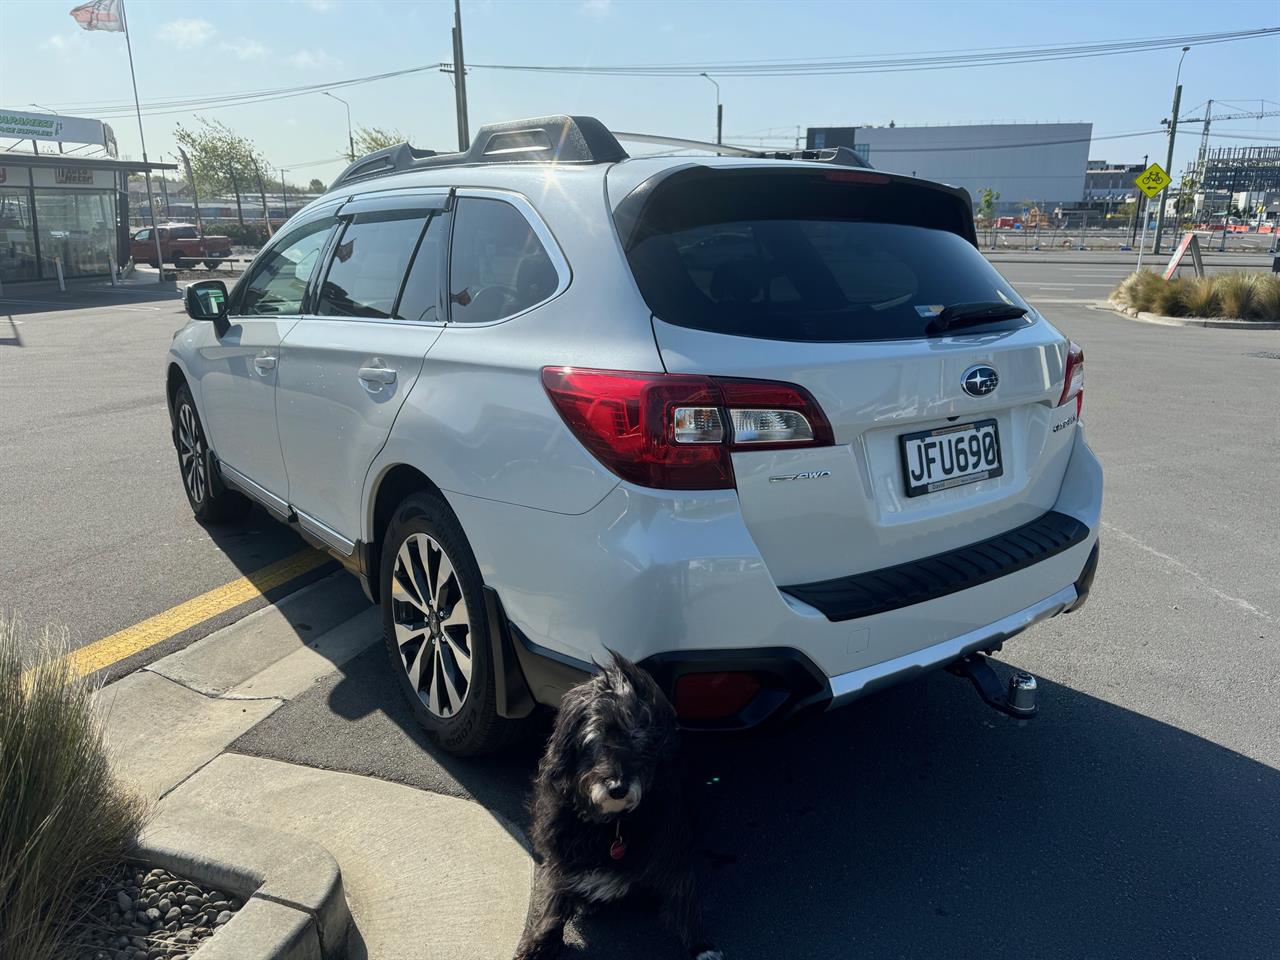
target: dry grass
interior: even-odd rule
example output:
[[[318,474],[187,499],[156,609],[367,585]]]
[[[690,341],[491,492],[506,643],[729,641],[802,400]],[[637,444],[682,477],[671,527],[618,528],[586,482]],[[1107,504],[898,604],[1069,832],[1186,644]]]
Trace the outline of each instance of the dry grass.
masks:
[[[1217,274],[1203,278],[1181,277],[1166,282],[1153,271],[1145,270],[1126,277],[1112,294],[1113,300],[1140,311],[1148,311],[1173,317],[1221,317],[1258,321],[1280,321],[1280,276],[1272,274],[1235,272]]]
[[[0,613],[0,905],[0,957],[28,960],[59,960],[69,955],[68,929],[78,918],[77,898],[88,885],[121,860],[145,817],[142,802],[122,789],[112,777],[93,700],[96,686],[75,675],[65,662],[66,637],[46,631],[43,639],[26,642],[20,623]]]

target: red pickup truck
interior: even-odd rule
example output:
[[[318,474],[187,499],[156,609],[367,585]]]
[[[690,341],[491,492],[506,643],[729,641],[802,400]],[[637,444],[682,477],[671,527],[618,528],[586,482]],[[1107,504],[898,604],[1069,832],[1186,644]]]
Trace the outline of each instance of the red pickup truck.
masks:
[[[201,235],[194,224],[170,223],[155,228],[159,234],[161,253],[164,261],[171,262],[179,269],[192,267],[202,259],[208,269],[214,269],[219,265],[218,258],[229,257],[231,252],[231,238],[224,235]],[[155,240],[152,235],[152,228],[144,228],[133,235],[131,245],[131,256],[135,262],[145,262],[157,268]]]

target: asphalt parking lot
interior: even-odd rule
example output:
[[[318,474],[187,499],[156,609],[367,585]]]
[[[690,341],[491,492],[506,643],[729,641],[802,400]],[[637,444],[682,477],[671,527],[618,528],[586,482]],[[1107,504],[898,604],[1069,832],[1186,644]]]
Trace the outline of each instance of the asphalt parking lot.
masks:
[[[1273,957],[1280,934],[1280,513],[1275,478],[1280,475],[1280,332],[1167,328],[1139,324],[1093,307],[1130,268],[1117,256],[1039,256],[995,254],[998,268],[1087,352],[1085,422],[1107,475],[1102,565],[1089,606],[1012,640],[999,659],[1042,677],[1041,717],[1021,728],[985,707],[962,681],[937,674],[764,739],[694,739],[688,744],[690,774],[705,830],[699,850],[710,927],[730,957]],[[77,646],[97,641],[306,550],[298,539],[257,512],[239,528],[207,532],[192,521],[177,477],[162,394],[163,352],[182,318],[176,297],[119,292],[111,305],[67,309],[10,291],[0,302],[0,474],[2,603],[33,625],[66,624]],[[375,646],[257,726],[235,750],[369,775],[477,800],[519,826],[536,739],[498,759],[463,762],[439,755],[417,733]],[[642,907],[603,910],[574,929],[568,957],[648,958],[679,955]],[[317,554],[314,566],[260,596],[183,627],[108,669],[124,673],[332,570]]]

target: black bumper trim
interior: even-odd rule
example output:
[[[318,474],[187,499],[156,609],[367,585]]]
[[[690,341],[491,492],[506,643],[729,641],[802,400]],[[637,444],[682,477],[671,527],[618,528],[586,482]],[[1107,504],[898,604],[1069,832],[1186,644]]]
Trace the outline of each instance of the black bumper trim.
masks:
[[[1029,523],[987,540],[915,561],[835,579],[785,587],[781,590],[821,611],[831,621],[843,621],[868,616],[920,603],[978,586],[1050,558],[1084,541],[1090,535],[1089,527],[1072,517],[1051,510]]]

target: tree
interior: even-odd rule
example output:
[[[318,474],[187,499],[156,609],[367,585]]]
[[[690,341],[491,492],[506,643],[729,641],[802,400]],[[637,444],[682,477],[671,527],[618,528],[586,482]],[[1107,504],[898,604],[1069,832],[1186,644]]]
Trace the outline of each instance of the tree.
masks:
[[[360,126],[354,134],[355,153],[357,157],[408,141],[407,135],[393,128],[368,127]]]
[[[190,158],[195,187],[200,197],[209,198],[234,193],[239,207],[241,194],[257,193],[257,169],[270,170],[265,159],[251,141],[233,131],[220,121],[198,116],[195,130],[178,124],[175,131],[175,139],[186,151]]]
[[[312,178],[307,188],[307,192],[312,193],[322,193],[326,192],[327,188],[323,182],[317,178]]]
[[[986,222],[988,229],[988,238],[990,242],[992,237],[991,228],[991,222],[993,217],[995,204],[1000,198],[999,193],[989,187],[982,189],[979,193],[979,202],[977,212],[978,219]]]

